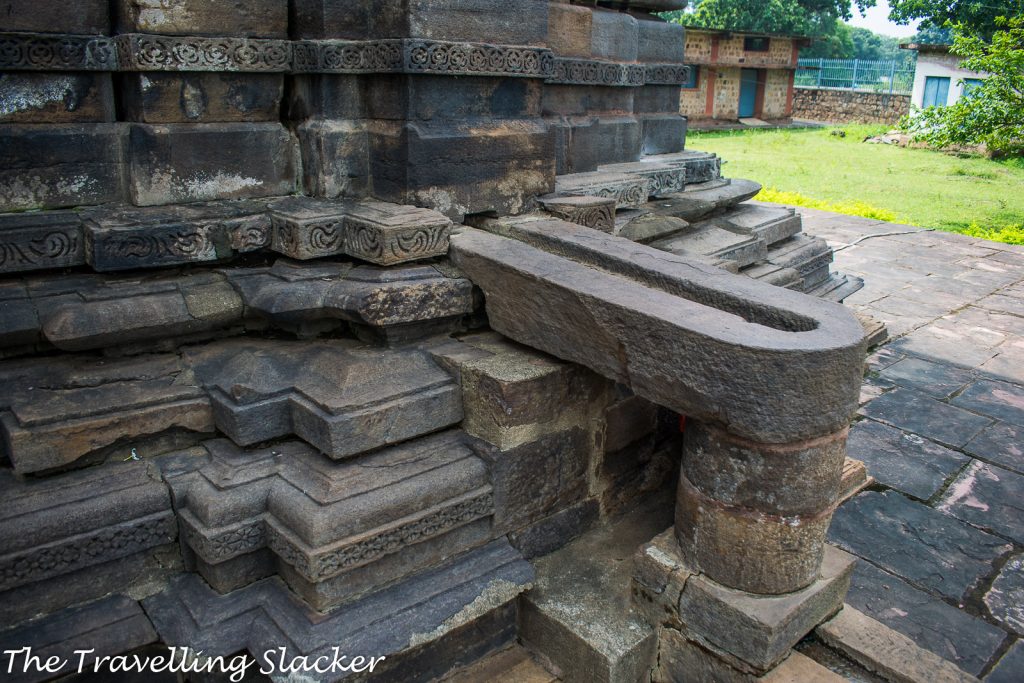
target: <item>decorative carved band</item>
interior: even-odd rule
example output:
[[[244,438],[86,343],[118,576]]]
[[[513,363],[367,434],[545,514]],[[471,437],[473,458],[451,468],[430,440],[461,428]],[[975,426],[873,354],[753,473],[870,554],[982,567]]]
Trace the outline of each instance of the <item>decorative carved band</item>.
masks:
[[[189,71],[301,73],[415,73],[542,78],[552,83],[635,87],[650,84],[679,84],[687,81],[689,67],[677,64],[636,64],[557,57],[547,48],[409,39],[393,39],[358,41],[338,40],[289,40],[154,35],[132,33],[111,37],[22,33],[0,33],[0,70]]]
[[[117,49],[113,39],[106,37],[20,33],[0,33],[0,70],[71,70],[110,71],[118,70]]]
[[[116,37],[121,69],[128,71],[228,71],[251,72],[286,72],[292,69],[292,46],[289,41],[281,40],[230,38],[213,38],[135,34],[126,34]]]

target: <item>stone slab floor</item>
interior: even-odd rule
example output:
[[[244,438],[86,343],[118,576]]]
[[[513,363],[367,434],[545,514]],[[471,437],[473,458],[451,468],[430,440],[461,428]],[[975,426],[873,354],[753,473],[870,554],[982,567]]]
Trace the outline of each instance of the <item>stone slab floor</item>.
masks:
[[[859,414],[849,437],[848,455],[864,461],[876,484],[843,504],[834,516],[830,541],[860,557],[847,602],[988,682],[1024,681],[1024,248],[873,220],[802,209],[806,232],[827,239],[836,250],[836,269],[864,277],[867,286],[847,300],[848,305],[887,323],[891,338],[869,356]]]

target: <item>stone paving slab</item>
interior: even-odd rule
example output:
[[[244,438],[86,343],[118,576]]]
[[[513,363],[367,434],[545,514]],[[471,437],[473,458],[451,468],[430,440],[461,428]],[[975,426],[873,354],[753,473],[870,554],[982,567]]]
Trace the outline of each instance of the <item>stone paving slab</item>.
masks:
[[[911,638],[919,645],[955,663],[969,673],[978,675],[998,650],[1007,635],[1002,630],[939,599],[862,560],[854,570],[847,603],[864,613]]]
[[[870,561],[916,585],[958,601],[991,572],[995,560],[1011,550],[1011,545],[1003,539],[976,529],[952,516],[912,501],[894,491],[863,493],[836,510],[829,533],[830,540],[844,549]]]
[[[1024,475],[1024,429],[1013,425],[998,423],[985,429],[965,445],[964,450],[968,453],[987,462],[991,462]]]
[[[926,395],[911,389],[898,388],[884,394],[859,410],[861,414],[926,437],[948,446],[961,447],[983,429],[992,424],[993,420],[933,399]]]
[[[978,527],[988,529],[1017,543],[1024,545],[1024,476],[995,466],[975,461],[949,486],[937,509],[953,515]]]
[[[970,461],[969,457],[923,438],[869,419],[857,423],[852,427],[847,444],[847,456],[863,461],[877,482],[922,500],[927,500],[940,491],[948,480]]]
[[[853,427],[849,443],[850,455],[863,460],[881,492],[864,493],[840,507],[832,531],[866,561],[859,563],[848,602],[989,683],[1024,681],[1024,642],[1015,621],[1024,598],[1019,592],[1019,566],[1024,546],[1024,251],[1022,246],[1001,244],[956,234],[802,209],[805,230],[832,243],[837,268],[866,280],[866,287],[846,300],[847,306],[886,323],[891,340],[867,358],[861,414],[869,417]],[[952,597],[974,575],[973,586],[962,596]]]

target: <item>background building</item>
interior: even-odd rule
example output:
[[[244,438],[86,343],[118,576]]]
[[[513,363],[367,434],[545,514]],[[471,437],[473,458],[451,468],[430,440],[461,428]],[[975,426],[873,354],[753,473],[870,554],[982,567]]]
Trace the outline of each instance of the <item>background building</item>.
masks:
[[[960,67],[961,58],[949,53],[949,45],[911,43],[900,46],[906,49],[916,50],[918,55],[911,99],[911,104],[919,108],[931,106],[946,106],[954,104],[973,87],[977,86],[985,78],[985,74],[964,69]]]
[[[725,31],[687,27],[685,43],[685,61],[693,67],[690,81],[682,86],[680,112],[689,117],[691,127],[714,121],[733,121],[743,118],[770,120],[789,119],[792,113],[794,79],[799,49],[807,43],[807,39],[799,36],[783,36],[760,33]]]

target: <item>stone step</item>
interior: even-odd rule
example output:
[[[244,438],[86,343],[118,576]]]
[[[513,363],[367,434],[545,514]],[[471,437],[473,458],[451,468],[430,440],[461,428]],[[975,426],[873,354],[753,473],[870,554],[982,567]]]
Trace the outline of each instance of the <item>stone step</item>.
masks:
[[[842,302],[846,298],[864,287],[864,280],[859,277],[841,273],[830,273],[828,278],[806,291],[808,294],[831,301]],[[879,343],[888,335],[883,326],[882,331],[874,331],[869,341],[869,346]]]
[[[370,657],[379,658],[373,672],[375,681],[425,681],[434,679],[511,644],[516,636],[516,597],[533,583],[534,569],[503,539],[450,559],[434,569],[419,574],[326,615],[314,611],[293,595],[279,579],[268,578],[225,595],[219,595],[194,574],[184,575],[163,592],[142,602],[163,643],[200,650],[207,656],[228,656],[244,651],[260,656],[286,644],[289,658],[326,656],[332,662],[336,654],[365,657],[364,665],[368,667]],[[316,675],[322,683],[340,680],[352,672],[337,671]],[[276,667],[270,674],[271,680],[285,680],[289,674]]]
[[[829,265],[833,259],[833,252],[825,240],[800,234],[769,247],[765,260],[774,265],[781,267],[792,268],[798,272],[803,279],[803,291],[807,293],[826,280],[829,275]]]
[[[775,265],[766,261],[758,261],[740,271],[743,275],[781,287],[802,291],[803,279],[795,269]]]
[[[52,657],[57,657],[60,663],[47,672],[34,663],[26,666],[25,654],[5,655],[5,680],[14,683],[34,683],[82,672],[87,676],[93,672],[97,659],[128,653],[155,642],[157,637],[152,625],[137,602],[122,595],[112,595],[89,604],[67,609],[10,630],[0,632],[0,651],[16,651],[28,647],[33,655],[45,663]],[[80,655],[75,650],[92,651]]]
[[[647,202],[651,194],[651,183],[649,179],[638,174],[594,171],[569,174],[556,176],[555,196],[596,196],[614,199],[616,208],[637,208]]]
[[[742,235],[711,225],[704,225],[667,238],[657,240],[650,243],[652,247],[675,254],[685,256],[693,255],[735,261],[741,269],[767,257],[767,250],[764,242],[754,236]]]
[[[660,163],[644,159],[637,162],[622,163],[599,166],[597,172],[619,174],[617,173],[632,175],[644,178],[649,181],[649,195],[655,197],[659,197],[683,191],[686,184],[686,166],[682,163]]]
[[[765,242],[769,247],[801,232],[802,228],[802,218],[793,208],[744,203],[732,208],[722,215],[707,219],[708,223],[742,234],[754,236]]]
[[[213,336],[239,326],[271,326],[295,332],[315,323],[349,324],[364,336],[386,340],[407,339],[447,329],[473,311],[472,284],[466,279],[448,274],[431,265],[407,265],[388,268],[345,261],[300,262],[282,258],[270,266],[232,268],[186,273],[143,275],[113,275],[83,274],[27,277],[0,283],[0,303],[6,314],[0,320],[0,348],[47,344],[68,352],[160,341],[165,347],[174,339],[195,340],[197,336]]]
[[[761,190],[761,185],[752,181],[740,179],[714,179],[703,183],[688,185],[684,191],[649,203],[643,207],[658,215],[680,218],[689,222],[695,222],[712,214],[753,198]]]
[[[165,475],[172,488],[184,542],[196,556],[199,572],[216,591],[229,592],[277,572],[292,590],[321,612],[337,607],[438,563],[447,557],[491,541],[494,499],[486,463],[471,450],[468,437],[459,430],[451,430],[335,463],[301,442],[285,442],[259,450],[242,450],[225,439],[204,443],[206,456],[165,457]]]
[[[5,503],[0,509],[0,619],[8,625],[93,600],[114,591],[126,591],[140,585],[158,583],[174,563],[166,557],[176,555],[177,526],[168,491],[150,462],[114,463],[41,479],[19,479],[9,470],[0,471],[0,497]]]
[[[116,205],[89,209],[83,212],[57,211],[0,214],[0,274],[86,265],[100,272],[226,261],[245,253],[270,250],[300,259],[345,255],[382,266],[446,254],[452,222],[441,214],[427,209],[369,200],[334,201],[301,197],[276,199],[230,200],[143,207]]]
[[[660,495],[607,526],[593,530],[561,549],[535,562],[537,577],[535,587],[522,597],[520,635],[525,646],[552,664],[560,679],[570,683],[622,683],[649,680],[657,646],[657,632],[633,609],[631,597],[632,556],[640,546],[658,533],[658,527],[671,522],[671,503]]]
[[[716,154],[694,150],[687,150],[680,152],[645,156],[642,161],[662,164],[683,166],[686,170],[686,184],[698,184],[719,179],[721,175],[721,161]]]
[[[433,361],[428,352],[414,348],[382,349],[350,340],[298,341],[240,337],[182,349],[181,354],[158,354],[103,361],[86,355],[0,362],[0,384],[11,390],[0,398],[0,430],[6,454],[17,472],[24,474],[71,465],[80,466],[109,458],[124,459],[134,452],[147,457],[196,444],[217,429],[242,446],[295,434],[333,458],[341,458],[443,429],[462,420],[461,391],[456,381]]]

